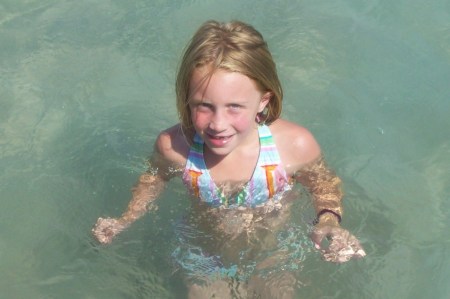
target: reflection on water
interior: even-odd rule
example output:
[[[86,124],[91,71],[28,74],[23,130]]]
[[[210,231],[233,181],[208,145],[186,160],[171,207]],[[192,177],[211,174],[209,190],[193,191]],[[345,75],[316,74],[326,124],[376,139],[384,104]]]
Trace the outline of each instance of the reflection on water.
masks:
[[[297,298],[447,298],[449,293],[450,259],[447,253],[449,220],[449,137],[450,11],[447,1],[434,1],[425,5],[419,1],[290,1],[274,4],[269,1],[188,2],[140,1],[128,2],[106,1],[46,1],[0,2],[0,269],[0,288],[5,298],[182,298],[185,291],[170,255],[179,245],[173,226],[189,209],[183,184],[175,179],[160,200],[160,209],[138,222],[108,247],[98,246],[89,234],[96,217],[118,215],[127,204],[132,184],[146,167],[145,162],[158,131],[176,122],[173,85],[178,58],[187,40],[200,23],[209,18],[242,19],[251,23],[265,35],[277,61],[285,92],[284,116],[311,129],[321,144],[328,161],[343,178],[346,192],[344,225],[360,238],[368,254],[364,260],[338,266],[321,261],[318,253],[308,246],[309,221],[313,218],[310,202],[299,200],[290,225],[278,235],[278,245],[292,248],[302,248],[299,260]]]

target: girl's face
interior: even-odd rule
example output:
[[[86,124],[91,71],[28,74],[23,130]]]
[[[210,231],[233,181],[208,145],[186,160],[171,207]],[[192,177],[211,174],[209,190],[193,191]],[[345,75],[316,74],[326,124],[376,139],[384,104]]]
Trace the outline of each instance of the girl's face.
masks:
[[[257,87],[256,83],[248,77],[238,72],[230,72],[219,69],[210,77],[206,77],[210,69],[207,67],[201,67],[194,70],[190,83],[190,100],[189,105],[191,113],[192,122],[196,131],[202,138],[207,146],[214,154],[221,155],[226,155],[238,147],[247,145],[255,141],[255,135],[257,138],[257,131],[256,114],[263,111],[270,99],[270,92],[263,94]]]

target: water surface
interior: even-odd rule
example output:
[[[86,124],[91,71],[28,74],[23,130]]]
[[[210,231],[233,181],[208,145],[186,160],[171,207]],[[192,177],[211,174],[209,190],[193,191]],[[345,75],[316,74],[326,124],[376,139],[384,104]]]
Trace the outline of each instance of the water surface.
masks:
[[[349,1],[195,1],[15,1],[1,0],[0,5],[0,197],[0,286],[2,298],[182,298],[183,291],[177,272],[173,272],[169,251],[175,247],[172,224],[186,208],[184,188],[178,180],[173,181],[160,200],[160,210],[140,220],[108,247],[97,246],[89,232],[98,216],[118,216],[128,203],[131,186],[146,166],[145,162],[159,131],[177,122],[173,86],[178,59],[191,34],[206,19],[241,19],[254,25],[265,36],[274,55],[285,90],[284,117],[308,127],[317,137],[330,164],[343,179],[346,192],[344,225],[360,238],[369,255],[363,260],[336,265],[323,262],[316,251],[305,249],[296,298],[449,298],[450,254],[448,231],[450,227],[450,88],[450,5],[448,1],[385,0]],[[297,216],[310,220],[311,204],[301,202]]]

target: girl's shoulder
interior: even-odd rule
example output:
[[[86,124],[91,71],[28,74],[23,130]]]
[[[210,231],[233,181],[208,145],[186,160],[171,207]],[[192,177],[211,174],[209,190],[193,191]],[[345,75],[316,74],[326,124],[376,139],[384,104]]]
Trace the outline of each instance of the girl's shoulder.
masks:
[[[180,124],[177,124],[160,132],[156,140],[155,145],[155,152],[159,154],[159,156],[165,160],[174,164],[184,165],[188,156],[191,143],[193,137],[193,133],[188,130],[183,130]]]
[[[321,154],[321,150],[319,145],[313,135],[308,129],[297,124],[283,119],[278,119],[269,126],[272,133],[278,151],[281,159],[288,173],[293,174],[305,165],[319,158]]]

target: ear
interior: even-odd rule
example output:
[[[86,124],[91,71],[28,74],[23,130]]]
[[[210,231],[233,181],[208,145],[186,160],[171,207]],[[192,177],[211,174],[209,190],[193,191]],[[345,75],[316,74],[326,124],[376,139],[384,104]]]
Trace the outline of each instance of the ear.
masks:
[[[273,93],[271,92],[267,92],[265,93],[264,93],[259,104],[259,106],[258,113],[264,112],[263,111],[268,104],[272,98],[273,97]]]

